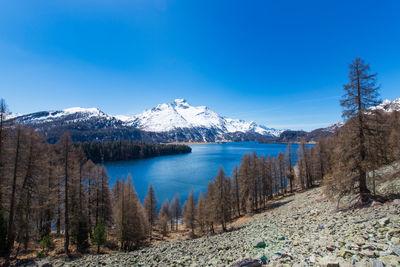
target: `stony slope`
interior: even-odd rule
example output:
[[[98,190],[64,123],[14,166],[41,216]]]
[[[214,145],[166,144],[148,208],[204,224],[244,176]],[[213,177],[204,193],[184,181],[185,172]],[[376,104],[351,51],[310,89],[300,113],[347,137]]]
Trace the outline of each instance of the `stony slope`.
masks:
[[[370,266],[396,265],[400,264],[400,200],[381,205],[375,204],[364,209],[336,212],[336,203],[329,202],[323,195],[321,187],[309,191],[291,196],[276,202],[274,208],[265,213],[254,216],[244,227],[223,234],[186,241],[176,242],[166,242],[159,245],[128,253],[121,253],[114,255],[91,255],[66,263],[55,263],[55,266],[97,266],[102,265],[121,266],[227,266],[245,258],[265,259],[267,265],[286,264],[293,266],[338,266]],[[393,183],[399,190],[400,181],[398,180]],[[47,262],[41,260],[40,264]]]

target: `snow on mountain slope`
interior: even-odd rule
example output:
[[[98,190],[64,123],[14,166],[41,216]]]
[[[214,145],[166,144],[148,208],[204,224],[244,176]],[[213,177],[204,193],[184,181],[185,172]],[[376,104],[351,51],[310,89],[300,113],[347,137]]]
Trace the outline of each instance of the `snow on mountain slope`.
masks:
[[[381,110],[387,112],[400,111],[400,98],[398,98],[391,101],[387,99],[382,102],[382,103],[377,106],[369,108],[371,109],[369,110]]]
[[[376,106],[372,107],[370,107],[366,113],[367,114],[371,114],[370,110],[377,110],[390,113],[394,111],[400,111],[400,97],[392,101],[388,100],[385,100],[380,104]],[[345,125],[345,122],[342,121],[331,125],[327,127],[322,129],[323,131],[328,132],[334,133],[335,132]]]
[[[264,126],[260,126],[252,121],[248,122],[240,120],[227,118],[221,116],[208,108],[204,106],[191,106],[188,102],[183,99],[175,99],[172,103],[164,104],[160,104],[151,110],[147,110],[142,113],[135,116],[130,120],[125,120],[126,124],[136,127],[142,130],[156,132],[165,132],[179,129],[202,128],[215,130],[219,134],[240,132],[244,133],[251,132],[269,136],[278,136],[282,132],[281,130],[271,129]]]
[[[324,127],[324,131],[331,132],[333,133],[339,129],[344,126],[345,122],[341,121],[343,122],[339,122],[331,125],[325,128]]]
[[[6,117],[20,123],[26,124],[46,133],[56,141],[56,137],[64,130],[75,131],[76,139],[85,141],[96,140],[109,140],[126,139],[143,140],[153,142],[213,142],[227,140],[242,141],[272,139],[280,138],[283,131],[259,125],[252,121],[246,121],[224,117],[204,106],[192,106],[183,99],[177,99],[170,103],[160,104],[153,108],[135,116],[109,115],[96,108],[83,108],[77,107],[56,111],[43,111],[25,115],[7,113]],[[386,100],[379,105],[369,110],[380,110],[386,112],[400,111],[400,97],[392,101]],[[311,132],[319,135],[322,131],[325,134],[335,132],[345,124],[341,122],[325,128],[317,129]],[[292,134],[297,131],[286,131],[286,137],[288,132]]]
[[[8,120],[18,117],[23,115],[19,113],[17,113],[7,112],[5,115],[6,120]]]
[[[144,139],[157,142],[212,142],[228,140],[242,141],[257,140],[268,138],[274,138],[279,136],[282,130],[271,129],[264,126],[258,125],[252,121],[247,122],[241,120],[226,118],[221,116],[208,108],[204,106],[192,106],[183,99],[177,99],[170,103],[158,105],[152,109],[131,117],[120,115],[115,116],[109,115],[96,108],[85,108],[75,107],[57,111],[45,111],[19,116],[14,116],[13,120],[17,122],[31,126],[52,136],[52,141],[56,141],[56,136],[63,131],[67,130],[75,132],[77,140],[89,140],[93,139],[97,140],[100,132],[102,140],[114,140],[113,138],[117,136],[123,136],[123,138],[135,138]],[[82,136],[78,136],[80,131]]]
[[[58,111],[46,111],[34,113],[22,116],[18,116],[26,123],[33,124],[38,124],[51,122],[61,120],[66,120],[74,122],[84,121],[93,118],[114,119],[114,117],[108,115],[96,108],[87,108],[73,107],[62,110]]]
[[[368,110],[378,110],[390,113],[391,112],[396,111],[400,111],[400,98],[398,98],[391,101],[386,99],[380,104],[376,106],[368,108],[370,109]],[[345,125],[345,122],[342,121],[331,125],[323,129],[325,131],[332,132],[332,133],[336,131]],[[372,113],[367,111],[366,114],[370,114]]]

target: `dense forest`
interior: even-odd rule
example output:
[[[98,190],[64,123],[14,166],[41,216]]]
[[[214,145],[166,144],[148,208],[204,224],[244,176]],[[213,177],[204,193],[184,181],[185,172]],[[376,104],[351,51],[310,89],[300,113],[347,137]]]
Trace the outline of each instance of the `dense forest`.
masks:
[[[159,156],[168,155],[190,153],[192,148],[186,145],[145,143],[129,140],[119,140],[121,141],[103,142],[98,142],[82,143],[80,144],[88,159],[92,160],[95,163],[101,163],[106,162],[127,160],[140,159]]]
[[[126,152],[137,144],[132,142],[114,142],[98,144],[75,145],[66,132],[56,144],[49,144],[40,133],[32,129],[23,127],[6,120],[7,109],[4,100],[0,104],[1,112],[0,125],[0,255],[7,258],[16,257],[21,250],[28,250],[32,243],[39,243],[46,252],[54,247],[53,238],[63,238],[64,250],[60,252],[70,256],[72,245],[80,252],[85,252],[91,246],[96,246],[98,252],[112,240],[117,240],[119,249],[124,250],[135,249],[151,241],[155,230],[165,235],[178,229],[181,219],[193,236],[228,230],[228,222],[246,214],[253,214],[269,208],[269,201],[277,196],[307,189],[321,183],[327,186],[325,194],[332,199],[338,200],[347,195],[358,195],[357,205],[366,205],[372,200],[385,202],[388,198],[400,196],[379,196],[374,189],[381,182],[392,177],[376,177],[373,170],[400,159],[400,114],[396,111],[389,113],[368,108],[379,103],[376,74],[371,74],[369,66],[357,57],[350,65],[349,82],[344,87],[345,93],[341,102],[346,123],[333,137],[320,136],[316,145],[308,149],[306,140],[302,139],[297,151],[293,151],[291,143],[287,145],[286,153],[281,153],[276,157],[259,156],[255,153],[245,154],[230,176],[221,168],[204,192],[195,197],[192,189],[182,208],[178,194],[170,202],[164,199],[159,210],[155,191],[151,184],[144,202],[139,201],[130,175],[117,180],[112,190],[109,185],[106,170],[101,166],[93,163],[132,155]],[[103,151],[102,157],[89,159],[86,155],[101,153],[95,151]],[[165,153],[159,151],[148,149],[154,153]],[[294,162],[295,152],[298,160]],[[85,151],[85,145],[90,152]]]

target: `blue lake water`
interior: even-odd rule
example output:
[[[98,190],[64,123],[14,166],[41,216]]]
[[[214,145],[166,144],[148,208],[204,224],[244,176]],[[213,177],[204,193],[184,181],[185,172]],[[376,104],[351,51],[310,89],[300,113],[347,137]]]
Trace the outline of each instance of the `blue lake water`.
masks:
[[[256,142],[232,142],[234,143],[214,144],[201,144],[191,145],[192,149],[192,153],[180,155],[165,156],[146,159],[127,161],[106,163],[105,166],[110,178],[110,185],[112,186],[117,178],[125,177],[130,173],[133,179],[134,185],[141,201],[145,198],[149,184],[152,183],[156,191],[157,197],[160,203],[165,199],[171,200],[176,193],[180,194],[181,200],[186,199],[192,187],[197,195],[200,191],[205,192],[208,182],[216,176],[220,166],[223,166],[226,174],[230,176],[235,164],[239,164],[244,153],[251,153],[255,150],[259,156],[264,155],[277,156],[279,152],[285,153],[287,144],[260,144]],[[292,148],[295,155],[298,145],[293,143]]]

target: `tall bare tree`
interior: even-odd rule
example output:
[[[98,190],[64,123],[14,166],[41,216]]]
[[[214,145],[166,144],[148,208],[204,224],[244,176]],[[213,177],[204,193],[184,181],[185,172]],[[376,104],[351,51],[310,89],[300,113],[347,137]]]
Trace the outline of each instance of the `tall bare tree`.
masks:
[[[173,218],[175,226],[175,230],[178,231],[179,220],[181,216],[181,209],[180,198],[178,194],[176,194],[170,204],[171,214],[172,214],[171,218]]]
[[[114,220],[118,239],[120,242],[120,248],[125,251],[137,248],[147,237],[149,230],[149,224],[145,210],[138,200],[136,192],[134,188],[132,179],[129,174],[125,181],[118,179],[113,187],[114,211]]]
[[[4,154],[5,156],[4,149],[6,134],[5,124],[7,113],[7,107],[6,103],[4,99],[0,99],[0,208],[2,207],[3,203],[3,190],[5,186],[5,182],[4,181],[5,177],[4,170],[5,165],[4,160]]]
[[[157,223],[163,236],[166,236],[168,232],[168,224],[170,217],[169,211],[169,207],[168,200],[164,200],[161,207],[160,211],[159,211]]]
[[[286,169],[285,167],[286,163],[285,154],[281,152],[279,152],[277,159],[278,166],[278,170],[280,181],[280,190],[282,194],[285,193],[286,193],[286,180],[285,182],[286,175],[285,177]]]
[[[185,201],[183,209],[183,214],[182,214],[184,222],[185,222],[186,226],[190,228],[192,236],[196,235],[195,234],[195,228],[196,212],[195,205],[194,194],[193,189],[192,189],[189,195],[188,200]]]
[[[287,163],[286,172],[286,176],[289,181],[290,185],[290,193],[293,193],[293,184],[295,177],[295,175],[293,167],[293,154],[292,145],[290,142],[287,146],[286,151],[286,165]]]
[[[204,233],[205,231],[205,227],[207,222],[207,218],[206,201],[204,198],[202,193],[200,191],[199,195],[198,200],[196,207],[196,220],[200,229],[201,233]]]
[[[238,216],[240,216],[240,195],[239,174],[239,169],[238,165],[235,165],[232,174],[233,193],[233,200],[237,215]]]
[[[7,238],[8,246],[13,247],[15,239],[15,222],[14,224],[15,214],[16,194],[18,185],[17,180],[18,179],[21,166],[20,165],[21,161],[20,156],[21,158],[23,128],[18,125],[16,130],[15,145],[14,164],[12,174],[12,180],[10,200],[9,204],[10,202],[7,234],[8,234]]]
[[[366,139],[366,132],[367,128],[366,117],[366,113],[369,107],[376,106],[379,102],[379,86],[377,86],[377,73],[370,73],[370,66],[363,61],[360,57],[356,57],[349,66],[350,71],[348,76],[349,82],[343,86],[345,93],[340,103],[344,109],[342,115],[344,119],[349,119],[354,118],[354,134],[351,138],[357,139],[357,148],[358,152],[355,156],[357,163],[357,167],[360,199],[364,203],[369,202],[371,194],[366,183],[366,160],[367,156]]]
[[[64,182],[63,180],[64,190],[64,249],[67,256],[70,256],[69,243],[70,245],[70,214],[69,216],[70,208],[70,194],[69,196],[70,182],[71,182],[74,162],[74,147],[70,136],[68,131],[61,136],[60,140],[61,160],[63,168],[63,174]]]
[[[150,227],[150,238],[152,234],[152,229],[155,224],[157,217],[157,211],[156,206],[158,202],[157,200],[155,191],[151,183],[150,183],[147,194],[144,201],[144,206],[147,213],[147,217],[149,221]]]

